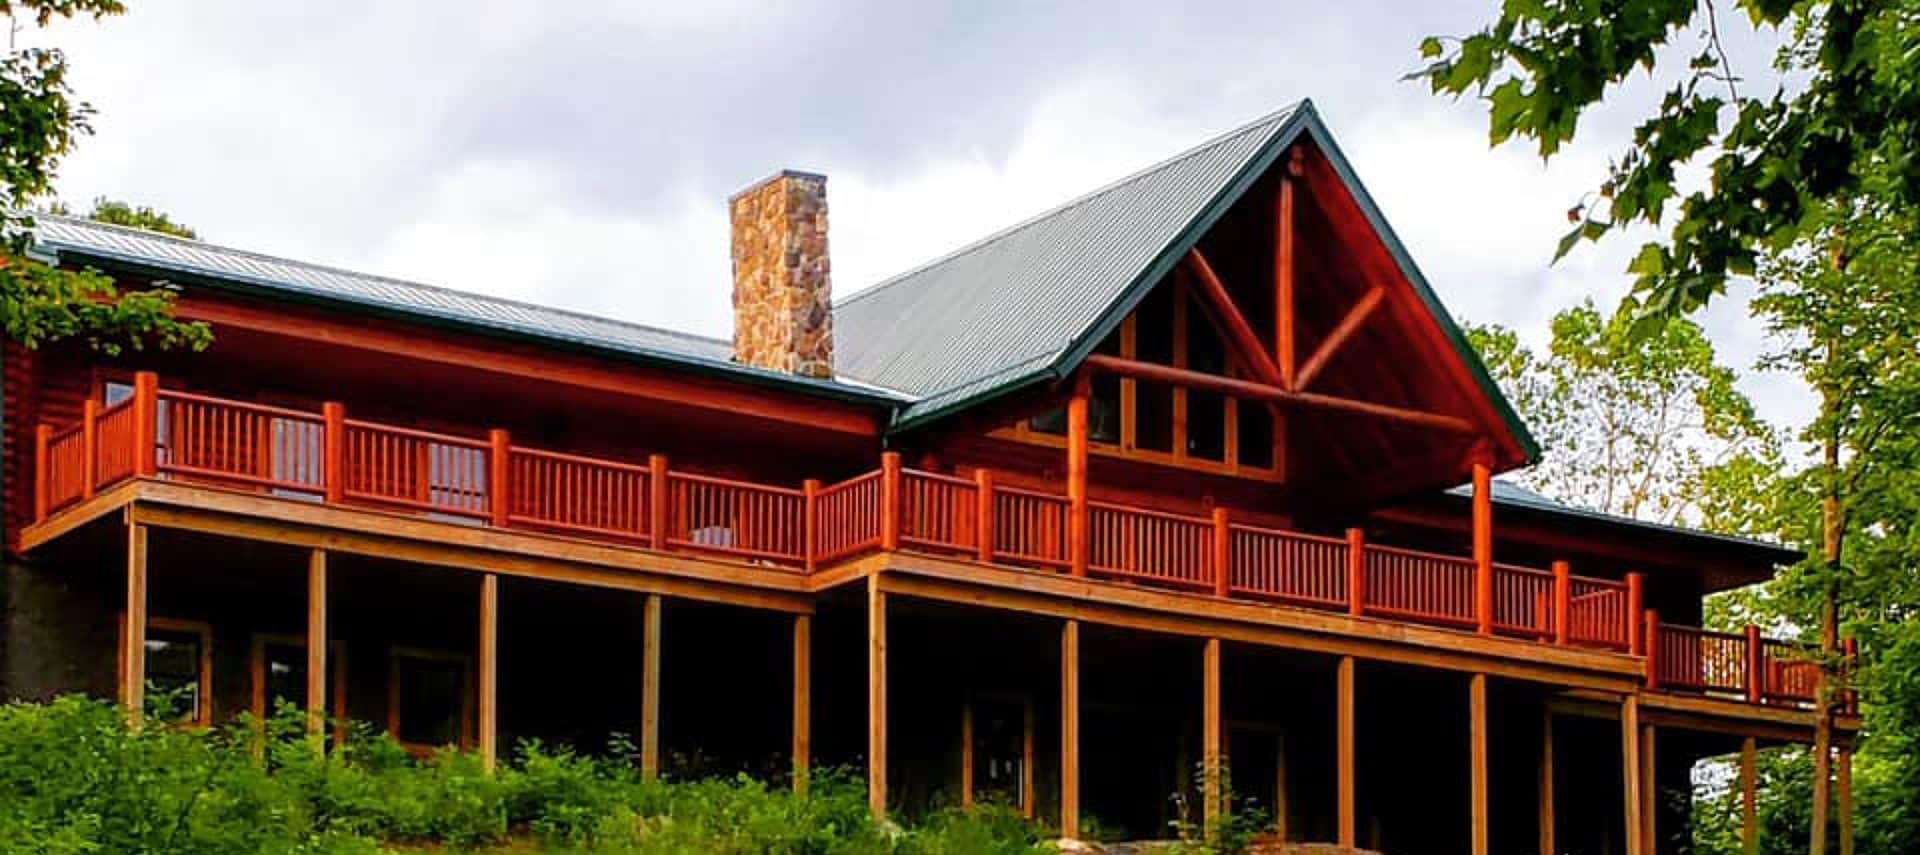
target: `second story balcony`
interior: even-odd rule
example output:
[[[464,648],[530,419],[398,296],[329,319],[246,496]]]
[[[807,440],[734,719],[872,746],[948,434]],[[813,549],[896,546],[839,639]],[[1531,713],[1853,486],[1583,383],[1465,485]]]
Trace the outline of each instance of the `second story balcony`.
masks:
[[[965,477],[907,468],[896,453],[882,454],[879,468],[838,482],[774,486],[677,469],[664,455],[621,461],[518,445],[504,429],[462,437],[355,419],[337,402],[311,412],[162,389],[155,374],[138,374],[130,396],[109,405],[88,399],[79,424],[35,429],[34,523],[42,525],[123,481],[148,479],[205,485],[297,501],[392,511],[460,525],[550,534],[635,548],[706,556],[806,580],[875,553],[918,552],[1059,576],[1095,579],[1285,608],[1315,610],[1643,658],[1646,688],[1772,706],[1807,709],[1818,699],[1825,672],[1811,650],[1757,632],[1721,633],[1666,622],[1646,607],[1646,581],[1636,572],[1617,579],[1575,575],[1565,561],[1540,569],[1373,543],[1359,527],[1331,536],[1250,524],[1223,507],[1206,516],[1172,513],[1001,483],[985,468]]]

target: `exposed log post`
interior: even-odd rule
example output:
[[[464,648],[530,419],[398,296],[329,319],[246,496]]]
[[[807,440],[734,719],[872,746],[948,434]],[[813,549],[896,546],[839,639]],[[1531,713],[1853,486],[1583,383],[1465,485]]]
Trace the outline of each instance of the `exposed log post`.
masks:
[[[1620,715],[1622,740],[1623,774],[1623,794],[1625,825],[1625,855],[1653,855],[1645,851],[1642,820],[1642,783],[1640,771],[1640,730],[1638,696],[1630,693],[1623,698]]]
[[[1221,639],[1207,638],[1203,650],[1203,821],[1207,829],[1214,829],[1224,814],[1222,735],[1222,658]]]
[[[1554,642],[1558,645],[1565,646],[1571,642],[1571,583],[1570,564],[1565,561],[1556,561],[1551,564],[1554,576],[1553,627]]]
[[[80,494],[82,498],[89,498],[95,494],[98,473],[99,446],[97,428],[99,403],[96,399],[89,397],[82,402],[82,414],[81,477]]]
[[[1469,679],[1469,711],[1471,834],[1471,852],[1475,855],[1488,855],[1490,844],[1489,807],[1489,774],[1487,756],[1487,676],[1476,672]]]
[[[1538,775],[1537,792],[1539,803],[1538,833],[1540,855],[1559,855],[1556,845],[1555,764],[1555,742],[1552,710],[1543,711],[1541,753]]]
[[[811,760],[811,614],[798,614],[793,617],[792,680],[792,787],[796,794],[805,795],[809,787]]]
[[[482,574],[479,596],[479,625],[477,650],[478,686],[478,748],[483,768],[489,772],[494,770],[497,759],[497,692],[498,606],[499,576],[493,573]]]
[[[1472,468],[1473,495],[1472,500],[1473,554],[1475,565],[1475,605],[1478,633],[1484,635],[1491,635],[1493,631],[1493,553],[1491,483],[1491,470],[1486,463],[1476,460]]]
[[[898,549],[901,529],[902,459],[898,451],[888,451],[881,454],[881,550],[894,551]]]
[[[1643,852],[1647,855],[1656,855],[1659,850],[1658,842],[1659,780],[1656,756],[1656,729],[1650,724],[1643,724],[1641,734],[1640,777],[1641,781],[1643,836]]]
[[[1814,737],[1813,756],[1814,769],[1811,816],[1810,851],[1814,855],[1824,855],[1827,849],[1827,839],[1830,829],[1830,812],[1832,767],[1831,706],[1826,703],[1827,684],[1823,678],[1816,685],[1816,725]]]
[[[1347,547],[1348,613],[1354,616],[1362,616],[1365,612],[1366,588],[1366,559],[1365,530],[1359,527],[1351,527],[1346,530]]]
[[[991,468],[981,467],[975,470],[976,496],[975,521],[976,545],[976,558],[983,563],[991,563],[995,560],[994,489],[994,478]]]
[[[1624,619],[1630,654],[1635,656],[1652,655],[1646,645],[1649,640],[1643,633],[1641,622],[1645,606],[1644,584],[1645,578],[1643,573],[1629,571],[1626,575],[1627,591],[1627,607]]]
[[[1067,839],[1079,839],[1080,775],[1079,761],[1080,665],[1080,625],[1078,620],[1068,619],[1063,622],[1061,642],[1061,758],[1060,781],[1061,836]]]
[[[1764,673],[1763,665],[1764,643],[1758,626],[1750,623],[1745,628],[1745,671],[1744,678],[1747,701],[1751,704],[1759,704],[1763,701]]]
[[[1020,807],[1023,816],[1030,820],[1037,816],[1036,766],[1037,762],[1037,721],[1034,700],[1029,697],[1024,700],[1022,707],[1023,726]]]
[[[974,805],[974,709],[971,700],[963,700],[960,733],[961,750],[960,755],[960,776],[961,808],[971,810]]]
[[[1837,815],[1839,850],[1839,855],[1854,855],[1855,847],[1852,801],[1852,751],[1843,747],[1838,752],[1836,762]]]
[[[1076,378],[1067,408],[1067,486],[1069,502],[1069,554],[1071,575],[1084,577],[1087,573],[1089,557],[1088,460],[1089,427],[1088,420],[1090,383],[1084,374]]]
[[[142,477],[153,477],[157,471],[157,450],[159,394],[158,374],[150,371],[135,372],[133,386],[134,436],[133,462],[135,475]]]
[[[1648,689],[1659,689],[1661,684],[1659,664],[1660,634],[1660,620],[1658,611],[1650,609],[1644,612],[1644,644],[1646,683]]]
[[[322,404],[323,430],[322,447],[323,469],[323,499],[326,504],[339,504],[344,502],[347,472],[345,457],[345,424],[346,414],[344,404],[336,401],[329,401]]]
[[[868,775],[870,812],[877,819],[884,819],[887,812],[887,773],[888,769],[887,746],[887,618],[886,595],[879,586],[879,578],[876,574],[867,576],[868,660],[868,725]]]
[[[489,521],[493,527],[504,528],[509,525],[511,506],[509,469],[510,465],[511,443],[509,431],[497,428],[489,431],[489,462],[488,475]]]
[[[819,479],[804,479],[802,486],[803,496],[803,543],[804,569],[806,573],[811,574],[817,569],[818,537],[819,523],[818,519],[817,496],[822,485]]]
[[[1282,730],[1276,734],[1276,768],[1274,813],[1276,838],[1283,844],[1290,839],[1288,818],[1290,802],[1288,788],[1288,769],[1286,743],[1286,732]]]
[[[307,573],[307,598],[306,653],[307,667],[305,692],[307,732],[320,744],[318,738],[324,731],[327,715],[326,693],[328,669],[328,553],[321,549],[312,549],[309,554]]]
[[[647,594],[643,605],[642,676],[643,687],[641,725],[641,770],[644,780],[656,780],[659,774],[660,756],[661,661],[663,598],[657,594]]]
[[[1753,737],[1745,737],[1742,741],[1739,770],[1739,784],[1741,795],[1741,830],[1742,852],[1746,855],[1759,855],[1757,776],[1757,740]]]
[[[1336,685],[1336,737],[1338,844],[1351,849],[1357,845],[1355,786],[1356,727],[1355,722],[1355,659],[1348,655],[1338,660]]]
[[[1289,161],[1287,168],[1280,176],[1274,219],[1275,357],[1281,380],[1281,385],[1289,389],[1296,388],[1295,361],[1297,353],[1295,311],[1295,255],[1294,250],[1296,181],[1302,170],[1300,149],[1296,148],[1288,153]]]
[[[1221,507],[1215,507],[1212,512],[1213,534],[1211,559],[1214,565],[1214,592],[1217,597],[1227,597],[1231,595],[1232,575],[1232,541],[1231,526],[1228,509]]]
[[[648,459],[648,527],[650,544],[654,549],[664,551],[669,548],[669,457],[661,454],[651,454]]]
[[[51,434],[51,427],[43,422],[36,425],[35,429],[34,468],[34,516],[36,522],[44,521],[48,514],[50,499],[49,465],[48,450]]]
[[[120,699],[131,727],[137,728],[141,725],[144,710],[145,648],[147,624],[148,580],[148,530],[146,526],[130,522],[126,526],[127,539],[125,591],[126,595],[121,657],[123,669],[121,676]]]

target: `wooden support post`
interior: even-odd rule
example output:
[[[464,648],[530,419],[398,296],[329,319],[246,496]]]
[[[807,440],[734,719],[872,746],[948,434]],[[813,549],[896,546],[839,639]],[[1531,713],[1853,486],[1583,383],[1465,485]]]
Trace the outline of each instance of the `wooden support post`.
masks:
[[[819,479],[810,479],[803,480],[803,551],[805,572],[811,574],[817,570],[818,536],[819,523],[818,518],[817,497],[822,485]]]
[[[1469,677],[1469,704],[1471,849],[1472,855],[1489,855],[1490,839],[1489,810],[1489,774],[1487,758],[1487,678],[1485,674],[1475,673]]]
[[[1742,851],[1744,855],[1759,855],[1757,776],[1757,740],[1753,737],[1747,737],[1742,740],[1739,771],[1739,784],[1741,795],[1741,835]]]
[[[144,707],[145,655],[148,591],[148,530],[146,526],[129,522],[126,527],[127,534],[126,573],[126,597],[121,658],[123,669],[121,676],[120,699],[131,727],[138,728],[142,722]],[[207,703],[210,699],[202,698],[201,703]]]
[[[1067,407],[1067,489],[1069,501],[1069,545],[1070,571],[1073,576],[1082,577],[1087,573],[1089,556],[1088,497],[1089,382],[1083,373],[1074,383],[1072,395]]]
[[[511,506],[509,469],[511,450],[511,439],[508,431],[496,428],[489,431],[488,503],[490,524],[495,527],[504,528],[509,525]]]
[[[82,480],[80,494],[82,498],[89,498],[94,495],[97,486],[99,451],[97,424],[98,420],[99,402],[90,396],[82,402],[82,423],[81,470]]]
[[[1555,742],[1552,710],[1543,711],[1542,728],[1541,757],[1538,772],[1537,794],[1539,803],[1538,828],[1540,855],[1559,855],[1556,845],[1555,784],[1555,774],[1554,756]]]
[[[962,705],[961,730],[960,774],[961,808],[969,810],[974,806],[974,710],[971,700],[965,700]]]
[[[1660,685],[1659,659],[1660,639],[1660,621],[1658,611],[1649,609],[1644,612],[1644,637],[1643,648],[1645,659],[1646,686],[1650,689],[1658,689]]]
[[[1659,794],[1656,755],[1656,732],[1652,724],[1643,724],[1641,736],[1640,774],[1642,802],[1641,811],[1644,837],[1643,852],[1647,855],[1655,855],[1658,851],[1657,817],[1659,812]]]
[[[805,795],[809,787],[811,760],[811,614],[798,614],[793,617],[792,740],[792,787],[796,794]]]
[[[49,471],[48,448],[50,443],[51,429],[46,423],[39,423],[35,428],[34,473],[34,513],[36,522],[45,521],[49,508]]]
[[[1070,618],[1063,622],[1061,648],[1061,761],[1060,778],[1061,836],[1067,839],[1077,839],[1079,834],[1080,776],[1079,750],[1080,720],[1080,623]]]
[[[1357,845],[1355,789],[1355,755],[1356,745],[1355,706],[1355,659],[1346,655],[1338,661],[1336,685],[1336,736],[1338,844],[1351,849]]]
[[[1831,706],[1816,708],[1817,724],[1814,735],[1810,849],[1811,855],[1825,855],[1830,826],[1831,779],[1832,775]],[[1828,690],[1823,678],[1817,685],[1816,696],[1824,701]]]
[[[1640,622],[1645,609],[1644,584],[1644,574],[1637,572],[1626,573],[1627,592],[1627,607],[1625,617],[1626,626],[1625,630],[1628,640],[1630,654],[1636,656],[1651,655],[1646,645],[1649,639],[1643,634]]]
[[[1570,564],[1566,561],[1556,561],[1551,564],[1554,577],[1553,614],[1553,634],[1555,643],[1562,646],[1568,645],[1571,640],[1571,583]]]
[[[1282,843],[1288,842],[1290,836],[1288,819],[1290,808],[1290,802],[1288,788],[1288,771],[1286,741],[1286,732],[1283,730],[1275,734],[1276,746],[1276,767],[1274,811],[1275,823],[1275,837]]]
[[[995,560],[994,481],[992,470],[983,467],[975,470],[976,494],[975,523],[977,559],[983,563],[991,563]]]
[[[1214,566],[1214,592],[1217,597],[1230,597],[1232,582],[1232,536],[1229,512],[1225,507],[1215,507],[1212,512],[1213,534],[1211,559]]]
[[[1358,617],[1367,613],[1367,530],[1356,526],[1347,530],[1347,614]]]
[[[321,549],[312,549],[309,554],[307,573],[306,678],[306,721],[308,733],[317,739],[323,734],[327,718],[328,632],[328,553]]]
[[[668,548],[667,481],[667,456],[663,454],[648,454],[647,459],[647,538],[655,548],[664,552]]]
[[[1275,360],[1284,388],[1296,389],[1295,374],[1296,355],[1294,226],[1295,222],[1295,182],[1300,170],[1299,149],[1290,152],[1289,170],[1281,175],[1277,196],[1274,222]]]
[[[881,550],[894,551],[899,548],[901,504],[902,461],[899,452],[889,451],[881,454]]]
[[[491,773],[497,761],[498,627],[499,576],[493,573],[482,574],[479,595],[479,625],[477,651],[478,687],[478,748],[483,768]]]
[[[868,720],[868,776],[870,811],[875,819],[884,819],[887,811],[887,622],[886,595],[879,586],[879,576],[875,574],[867,576],[867,590],[869,699]],[[894,459],[897,468],[897,454]]]
[[[1625,855],[1653,855],[1645,851],[1642,818],[1642,786],[1639,743],[1641,730],[1639,719],[1638,695],[1628,693],[1622,702],[1620,718],[1622,738],[1623,774],[1623,793],[1625,825]]]
[[[1209,638],[1204,642],[1203,655],[1203,821],[1207,829],[1216,828],[1224,813],[1222,734],[1223,717],[1222,704],[1222,644],[1219,638]]]
[[[1744,679],[1747,701],[1752,704],[1759,704],[1763,701],[1764,674],[1762,662],[1764,654],[1764,644],[1758,625],[1748,624],[1745,628],[1745,648]]]
[[[345,498],[347,469],[345,457],[345,407],[341,402],[327,401],[322,405],[323,429],[323,499],[326,504],[340,504]]]
[[[1031,820],[1037,816],[1036,766],[1037,762],[1037,722],[1034,702],[1030,696],[1023,701],[1023,721],[1020,806],[1023,817]]]
[[[643,687],[641,725],[641,769],[643,780],[657,780],[660,769],[660,753],[661,663],[663,600],[660,594],[646,594],[643,607],[642,676]]]
[[[1854,855],[1855,847],[1852,802],[1852,751],[1843,747],[1838,752],[1836,760],[1836,784],[1839,855]]]
[[[1472,545],[1475,564],[1475,609],[1478,633],[1491,636],[1493,629],[1493,555],[1491,484],[1491,469],[1483,462],[1475,461],[1472,470],[1473,495],[1472,500]]]
[[[153,477],[157,472],[157,441],[158,431],[159,383],[157,374],[149,371],[135,372],[133,390],[134,434],[133,462],[135,475],[141,477]]]

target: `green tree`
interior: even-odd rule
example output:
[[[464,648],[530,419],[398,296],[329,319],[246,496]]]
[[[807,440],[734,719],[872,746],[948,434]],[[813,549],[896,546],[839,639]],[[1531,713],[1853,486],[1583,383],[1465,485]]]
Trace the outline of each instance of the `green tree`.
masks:
[[[83,217],[94,221],[155,232],[188,239],[198,239],[198,233],[189,226],[175,222],[165,213],[148,206],[135,206],[129,203],[101,196],[95,199],[91,208]],[[48,213],[63,216],[79,216],[64,202],[55,201],[47,207]]]
[[[1772,477],[1781,463],[1776,433],[1757,416],[1751,401],[1737,388],[1735,371],[1719,363],[1711,343],[1698,325],[1682,319],[1665,325],[1643,340],[1635,339],[1627,313],[1605,315],[1588,302],[1555,315],[1549,349],[1538,355],[1526,347],[1512,331],[1494,325],[1471,327],[1467,333],[1486,358],[1490,369],[1552,454],[1521,477],[1526,485],[1566,502],[1624,516],[1668,523],[1692,523],[1746,533],[1755,522],[1730,511],[1747,507],[1740,499]]]
[[[1575,227],[1560,244],[1559,253],[1637,222],[1666,228],[1665,239],[1645,244],[1630,266],[1639,307],[1654,317],[1683,315],[1722,292],[1729,276],[1752,274],[1759,254],[1782,249],[1817,230],[1822,205],[1862,195],[1873,175],[1883,176],[1885,198],[1911,207],[1920,203],[1920,0],[1506,0],[1493,24],[1462,38],[1428,37],[1419,48],[1427,64],[1408,76],[1426,81],[1437,94],[1478,96],[1486,108],[1492,144],[1530,138],[1548,159],[1576,135],[1581,117],[1638,72],[1666,78],[1667,94],[1637,126],[1596,191],[1568,213]],[[1721,44],[1721,32],[1736,12],[1754,27],[1778,31],[1785,43],[1769,69],[1736,68]],[[1704,166],[1706,181],[1683,198],[1679,173],[1683,166]]]
[[[32,217],[21,212],[48,194],[59,163],[79,138],[91,133],[91,107],[73,98],[64,53],[54,48],[33,47],[9,51],[0,63],[0,174],[0,331],[30,348],[51,340],[77,338],[111,354],[125,347],[204,347],[211,337],[204,325],[177,322],[172,315],[172,295],[164,290],[120,291],[110,278],[95,271],[58,269],[30,256]],[[0,12],[14,21],[44,28],[55,18],[102,17],[124,11],[118,0],[0,0]]]

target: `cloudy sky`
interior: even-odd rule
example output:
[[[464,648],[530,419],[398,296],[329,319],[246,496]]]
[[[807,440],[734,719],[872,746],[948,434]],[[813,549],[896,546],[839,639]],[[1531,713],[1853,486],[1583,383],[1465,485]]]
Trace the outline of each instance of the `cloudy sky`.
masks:
[[[1538,344],[1552,313],[1589,296],[1609,305],[1625,291],[1624,261],[1638,241],[1622,239],[1548,266],[1566,211],[1594,181],[1656,85],[1637,83],[1584,124],[1582,142],[1545,165],[1522,146],[1489,151],[1478,107],[1436,98],[1398,77],[1415,65],[1422,35],[1465,32],[1486,22],[1495,2],[1373,2],[1133,3],[573,2],[389,2],[261,3],[244,0],[131,0],[130,15],[23,36],[69,49],[75,88],[98,109],[96,132],[62,170],[61,195],[76,203],[104,194],[162,208],[218,243],[717,335],[730,326],[726,195],[781,166],[829,174],[835,288],[846,294],[1301,98],[1314,100],[1370,190],[1456,317],[1509,324]],[[1744,366],[1766,345],[1738,299],[1722,301],[1704,318],[1727,359]],[[1746,386],[1775,421],[1799,422],[1811,400],[1787,378],[1749,375]],[[1738,34],[1734,61],[1761,72],[1767,36]]]

